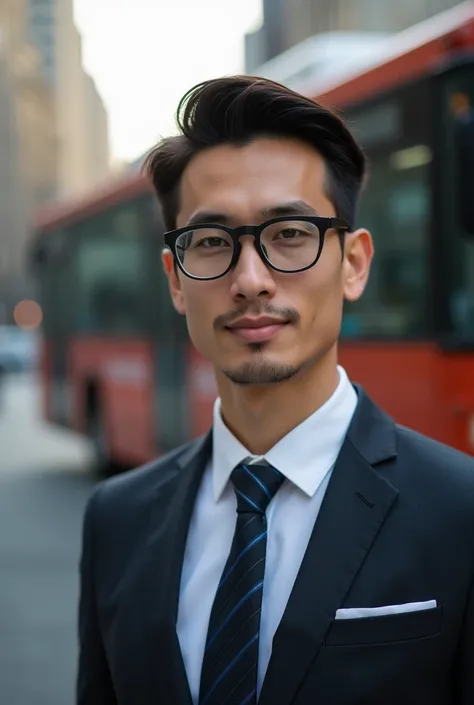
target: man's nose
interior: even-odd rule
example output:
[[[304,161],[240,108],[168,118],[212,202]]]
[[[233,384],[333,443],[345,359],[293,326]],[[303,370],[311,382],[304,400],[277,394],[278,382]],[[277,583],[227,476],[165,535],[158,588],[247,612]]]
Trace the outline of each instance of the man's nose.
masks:
[[[274,295],[276,288],[274,279],[270,268],[261,258],[255,247],[255,242],[253,236],[245,236],[240,239],[241,245],[241,250],[238,262],[232,273],[231,295],[235,298],[240,299],[254,299],[258,297],[270,297]]]

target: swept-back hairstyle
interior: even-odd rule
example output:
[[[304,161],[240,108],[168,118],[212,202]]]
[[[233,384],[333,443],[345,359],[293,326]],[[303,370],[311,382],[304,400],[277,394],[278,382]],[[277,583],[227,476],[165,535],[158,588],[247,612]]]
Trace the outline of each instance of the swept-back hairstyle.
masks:
[[[251,76],[233,76],[206,81],[190,89],[180,101],[176,116],[181,134],[163,139],[149,154],[144,165],[145,172],[151,180],[161,205],[166,228],[170,230],[175,228],[179,205],[181,176],[192,158],[204,149],[228,143],[244,146],[259,137],[287,137],[296,138],[314,147],[325,158],[327,173],[326,193],[335,207],[337,216],[347,221],[350,227],[354,226],[359,195],[365,174],[366,162],[363,152],[341,118],[325,107],[273,81]]]

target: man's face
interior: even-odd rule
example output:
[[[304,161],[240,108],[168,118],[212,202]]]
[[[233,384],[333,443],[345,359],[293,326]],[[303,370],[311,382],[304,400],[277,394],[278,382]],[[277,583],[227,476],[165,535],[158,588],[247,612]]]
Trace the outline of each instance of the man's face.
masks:
[[[174,304],[179,313],[185,314],[191,339],[199,352],[214,363],[218,377],[223,374],[237,384],[270,384],[288,379],[313,365],[335,347],[340,329],[344,297],[353,301],[363,293],[372,254],[370,235],[365,231],[347,234],[343,258],[338,233],[328,230],[322,254],[315,266],[300,273],[281,273],[273,270],[263,262],[254,246],[254,237],[246,234],[240,239],[242,250],[236,267],[220,279],[200,282],[174,272],[170,253],[164,255],[164,263]],[[201,210],[215,215],[212,222],[233,227],[258,224],[268,219],[268,211],[293,202],[304,202],[307,207],[300,215],[309,215],[308,209],[323,217],[336,216],[335,209],[326,192],[327,174],[323,158],[309,146],[292,139],[258,139],[246,146],[223,145],[201,152],[189,164],[182,177],[177,227],[183,227]],[[266,324],[257,329],[239,328],[240,321],[251,318],[251,325]]]

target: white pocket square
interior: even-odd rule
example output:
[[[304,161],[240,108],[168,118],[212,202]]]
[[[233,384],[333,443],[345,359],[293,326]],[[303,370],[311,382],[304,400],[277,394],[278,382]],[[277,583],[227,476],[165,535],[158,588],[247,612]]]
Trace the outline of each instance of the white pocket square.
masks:
[[[337,610],[335,620],[352,619],[356,619],[406,613],[433,609],[437,607],[437,600],[429,600],[431,601],[407,603],[398,605],[393,605],[370,608],[347,608]]]

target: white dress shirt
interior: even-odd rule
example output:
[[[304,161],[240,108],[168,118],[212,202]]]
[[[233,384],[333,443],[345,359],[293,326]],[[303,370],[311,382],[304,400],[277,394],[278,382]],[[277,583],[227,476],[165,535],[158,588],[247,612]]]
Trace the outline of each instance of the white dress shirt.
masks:
[[[270,657],[273,637],[283,615],[311,535],[335,463],[357,404],[357,395],[343,368],[339,367],[339,383],[335,392],[325,404],[283,438],[263,457],[288,478],[270,504],[266,514],[268,531],[259,645],[258,694],[261,688]],[[213,426],[213,451],[196,499],[186,544],[180,589],[177,631],[185,667],[194,703],[198,702],[201,670],[210,615],[215,595],[231,546],[237,517],[235,493],[229,480],[233,469],[244,459],[255,459],[222,422],[219,399],[215,402]]]

